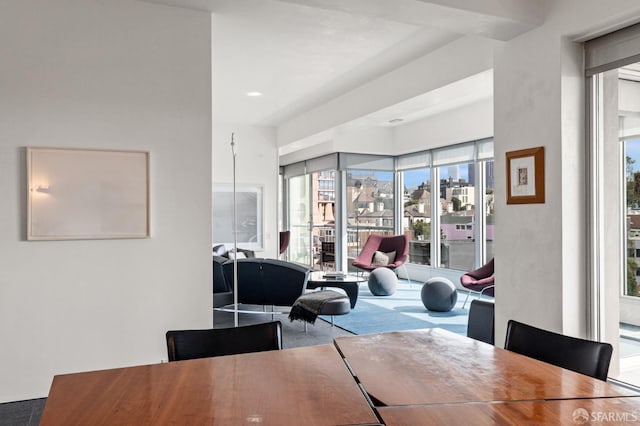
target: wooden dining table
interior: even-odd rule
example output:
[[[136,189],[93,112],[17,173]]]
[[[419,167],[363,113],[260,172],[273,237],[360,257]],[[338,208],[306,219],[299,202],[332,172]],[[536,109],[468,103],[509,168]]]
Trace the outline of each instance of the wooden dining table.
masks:
[[[626,425],[640,422],[640,397],[627,397],[625,398],[602,398],[580,399],[523,401],[453,404],[438,404],[415,406],[393,406],[376,408],[386,426],[419,425],[423,426],[460,425],[470,426],[491,425],[574,425],[585,424]]]
[[[509,401],[631,396],[639,393],[478,341],[438,328],[354,336],[337,337],[335,344],[348,365],[376,406],[387,406]]]
[[[349,425],[380,424],[374,411],[333,345],[320,345],[292,349],[208,358],[80,373],[57,375],[53,381],[41,420],[41,426],[60,425],[233,425],[250,424],[273,425]]]
[[[41,425],[162,425],[166,424],[223,425],[259,424],[264,425],[425,425],[458,424],[473,425],[514,424],[581,424],[606,420],[608,424],[626,424],[630,421],[640,421],[640,393],[517,354],[440,329],[427,329],[354,336],[336,337],[333,344],[96,371],[55,375],[41,420]]]

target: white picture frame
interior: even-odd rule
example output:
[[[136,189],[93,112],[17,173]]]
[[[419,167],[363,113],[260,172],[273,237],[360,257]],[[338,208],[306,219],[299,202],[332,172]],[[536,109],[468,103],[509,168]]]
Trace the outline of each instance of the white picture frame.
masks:
[[[95,239],[145,238],[150,237],[149,214],[149,151],[125,151],[90,149],[26,147],[27,167],[27,240],[72,240]]]
[[[238,248],[259,251],[264,250],[263,219],[263,186],[258,184],[236,184],[236,198],[238,225],[237,240]],[[213,188],[213,231],[212,240],[215,245],[224,244],[230,251],[234,246],[233,230],[233,183],[214,183]]]

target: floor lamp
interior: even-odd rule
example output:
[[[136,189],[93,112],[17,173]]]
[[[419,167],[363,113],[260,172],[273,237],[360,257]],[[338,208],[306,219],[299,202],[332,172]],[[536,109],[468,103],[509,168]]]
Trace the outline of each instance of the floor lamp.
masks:
[[[359,198],[361,194],[362,183],[360,180],[356,180],[355,187],[358,191],[358,195],[354,198],[354,204],[356,219],[356,237],[357,247],[356,258],[360,252],[360,247],[359,238],[360,240],[359,231],[359,218],[360,214],[359,207]],[[360,271],[356,271],[356,275],[358,275]]]
[[[236,162],[237,150],[234,138],[234,133],[231,133],[231,140],[232,161],[233,179],[233,198],[232,202],[233,206],[233,219],[232,223],[234,246],[233,264],[234,287],[233,291],[234,297],[234,327],[238,327],[239,323],[238,318],[238,268],[237,261],[238,257],[237,236],[237,214],[236,191]]]

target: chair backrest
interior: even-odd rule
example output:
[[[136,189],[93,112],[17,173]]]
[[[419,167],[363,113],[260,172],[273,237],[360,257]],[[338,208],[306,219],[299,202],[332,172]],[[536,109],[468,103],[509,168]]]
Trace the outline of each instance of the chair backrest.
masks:
[[[175,361],[220,356],[282,349],[282,337],[281,324],[278,320],[273,322],[229,328],[197,330],[183,330],[167,331],[166,337],[168,356],[169,361]]]
[[[468,272],[464,275],[468,275],[477,280],[483,279],[489,277],[494,274],[494,258],[493,258],[482,266],[477,269]]]
[[[280,231],[279,236],[279,254],[283,254],[285,252],[289,245],[290,241],[290,232],[291,231],[288,230],[284,231]]]
[[[292,306],[299,297],[305,292],[310,272],[309,268],[294,263],[276,259],[263,259],[262,266],[262,282],[266,299],[265,304],[280,306]]]
[[[248,258],[237,260],[238,274],[238,303],[261,305],[290,306],[305,292],[309,274],[309,269],[294,263],[276,259]],[[223,265],[224,276],[233,291],[234,285],[234,262],[228,262]]]
[[[545,330],[512,320],[508,320],[505,349],[596,378],[601,380],[606,381],[613,348],[610,344],[571,337]]]
[[[223,264],[229,261],[229,259],[224,257],[213,255],[213,292],[225,292],[231,290],[229,285],[225,278],[223,270]]]
[[[335,260],[335,242],[331,241],[322,241],[321,244],[321,261],[324,262],[334,262]]]
[[[259,305],[264,304],[265,297],[262,284],[262,258],[246,258],[242,259],[237,259],[238,277],[238,302],[242,303]],[[229,284],[231,291],[234,291],[234,260],[223,264],[223,270],[226,280]]]
[[[495,323],[495,307],[494,303],[477,299],[472,301],[469,309],[467,333],[467,336],[476,340],[482,341],[493,345],[495,341],[494,325]]]
[[[374,254],[379,248],[383,236],[378,234],[370,234],[367,239],[363,247],[360,252],[354,260],[363,264],[370,264]]]
[[[380,241],[380,244],[378,250],[386,253],[395,251],[396,253],[395,259],[394,263],[401,264],[405,262],[408,256],[409,248],[409,240],[407,236],[403,234],[400,235],[388,236],[383,237]]]
[[[384,236],[377,234],[370,234],[367,239],[361,251],[353,262],[354,266],[362,267],[371,265],[371,262],[376,251],[379,251],[387,253],[392,252],[396,252],[394,263],[397,267],[405,262],[408,256],[409,248],[409,238],[405,235]]]

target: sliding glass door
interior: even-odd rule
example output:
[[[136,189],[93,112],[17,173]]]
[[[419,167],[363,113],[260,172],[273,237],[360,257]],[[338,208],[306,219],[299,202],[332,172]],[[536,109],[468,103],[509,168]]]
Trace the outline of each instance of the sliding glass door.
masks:
[[[311,209],[310,202],[310,176],[305,174],[304,175],[292,177],[288,180],[288,201],[289,210],[287,215],[289,222],[290,237],[289,260],[306,265],[312,266],[313,262],[313,247],[311,233],[310,213]]]
[[[314,262],[313,266],[317,269],[326,270],[335,270],[337,261],[336,256],[335,220],[336,208],[336,170],[328,170],[311,173],[312,216],[311,215]]]
[[[610,378],[640,387],[640,94],[640,63],[636,62],[640,53],[640,26],[634,26],[586,43],[586,68],[590,114],[589,127],[591,138],[589,154],[590,192],[590,262],[592,338],[609,342],[615,347],[609,374]]]
[[[287,210],[285,216],[284,227],[291,230],[291,240],[289,252],[289,260],[305,265],[312,269],[335,269],[337,263],[335,242],[336,214],[336,200],[338,176],[334,168],[337,163],[337,155],[330,155],[283,167],[284,171]]]
[[[432,196],[431,195],[431,172],[429,167],[421,167],[401,171],[399,177],[402,183],[403,193],[403,212],[402,229],[404,233],[408,235],[410,239],[409,256],[408,262],[416,264],[427,265],[431,265],[431,228],[432,224],[431,217]]]

